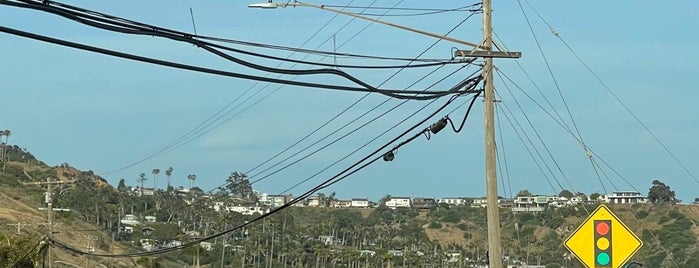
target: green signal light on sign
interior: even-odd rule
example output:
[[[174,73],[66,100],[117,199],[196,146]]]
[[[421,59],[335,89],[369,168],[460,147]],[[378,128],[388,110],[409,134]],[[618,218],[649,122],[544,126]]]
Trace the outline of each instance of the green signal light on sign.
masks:
[[[612,235],[611,220],[594,220],[593,224],[594,228],[594,244],[595,268],[607,268],[612,267]]]

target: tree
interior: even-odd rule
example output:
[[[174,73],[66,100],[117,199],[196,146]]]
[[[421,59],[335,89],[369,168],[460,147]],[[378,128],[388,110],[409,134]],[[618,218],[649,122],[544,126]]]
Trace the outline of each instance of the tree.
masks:
[[[152,170],[152,174],[154,175],[154,191],[157,191],[157,184],[158,174],[160,173],[160,169],[156,169],[158,168]]]
[[[139,182],[141,187],[140,188],[140,196],[144,195],[143,194],[144,183],[147,179],[145,173],[140,173],[139,175],[138,182]]]
[[[6,154],[6,148],[9,144],[8,139],[9,141],[9,137],[11,134],[10,130],[5,130],[0,133],[1,134],[0,136],[4,136],[5,138],[5,142],[3,143],[2,154],[3,170],[3,174],[5,173],[6,163],[8,160],[9,159]]]
[[[125,183],[125,179],[121,178],[118,184],[117,189],[119,191],[127,191],[128,188]]]
[[[252,187],[246,174],[237,172],[233,172],[226,181],[227,182],[226,187],[230,192],[234,198],[242,199],[247,201],[251,201],[254,195]]]
[[[531,194],[528,190],[524,189],[522,190],[520,190],[516,196],[516,197],[527,196],[533,196],[533,194]]]
[[[671,188],[662,182],[658,180],[653,180],[653,185],[650,189],[647,197],[651,203],[669,203],[674,204],[678,202],[675,196],[675,192],[671,190]]]
[[[173,169],[172,167],[168,167],[168,168],[165,172],[165,173],[167,177],[167,186],[166,190],[169,191],[170,191],[171,185],[171,181],[170,181],[172,173],[173,173]]]
[[[190,182],[190,189],[192,188],[193,184],[193,183],[196,179],[197,176],[195,174],[191,174],[187,176],[187,178]]]
[[[599,193],[595,193],[597,192],[590,194],[590,199],[594,201],[596,201],[600,198],[601,194]]]
[[[567,190],[563,190],[557,195],[560,197],[564,197],[568,199],[571,199],[574,195],[573,193]]]

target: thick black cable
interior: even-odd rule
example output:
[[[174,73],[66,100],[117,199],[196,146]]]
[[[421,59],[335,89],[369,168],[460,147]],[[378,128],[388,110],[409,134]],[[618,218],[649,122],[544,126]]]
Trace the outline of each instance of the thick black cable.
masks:
[[[325,139],[329,136],[334,134],[368,114],[388,102],[390,100],[386,99],[361,115],[360,116],[317,141],[294,154],[282,160],[260,172],[256,175],[258,175],[268,170],[297,155]],[[450,29],[445,35],[449,35],[471,17],[475,14],[472,13],[459,23]],[[417,56],[414,58],[418,58],[423,55],[440,42],[442,40],[437,40],[425,49]],[[481,79],[478,77],[473,77],[475,73],[466,77],[471,77],[463,81],[467,82],[461,84],[467,85],[469,80],[474,81],[473,79],[479,80],[473,83],[474,87]],[[381,86],[402,71],[402,69],[397,71],[378,86]],[[365,95],[353,103],[350,107],[355,105],[369,95]],[[404,101],[388,110],[391,111],[406,103]],[[362,126],[360,128],[386,114],[386,113],[378,116],[368,122]],[[426,77],[419,79],[408,87],[411,87]],[[266,178],[281,170],[277,170],[271,174],[266,175],[265,177]],[[432,85],[424,90],[427,90],[436,85],[436,82]],[[476,60],[474,59],[470,59],[469,64]],[[429,75],[437,70],[434,70],[428,74]],[[473,87],[469,87],[469,91],[473,89]],[[335,116],[341,115],[344,111],[339,114]],[[253,169],[259,168],[259,165]],[[256,182],[264,178],[262,178],[255,181]],[[351,132],[357,131],[356,129]],[[455,73],[455,72],[449,75],[449,76]],[[333,143],[337,141],[337,138]]]
[[[26,258],[40,246],[42,245],[46,245],[43,243],[44,241],[43,239],[36,244],[38,245],[36,245],[24,255],[20,258],[16,259],[9,267],[10,268],[15,268],[17,264],[19,264],[20,261]]]
[[[450,124],[454,132],[459,133],[462,129],[463,128],[468,117],[472,107],[474,104],[476,99],[482,92],[483,91],[478,91],[476,95],[474,96],[469,105],[463,119],[460,124],[461,125],[457,128],[456,129],[453,122],[449,117],[445,117]]]
[[[119,27],[107,25],[101,25],[97,23],[77,17],[73,14],[69,14],[69,12],[51,9],[44,6],[40,6],[36,9],[41,9],[91,26],[107,30],[129,34],[148,35],[157,36],[183,42],[189,43],[197,46],[218,56],[243,66],[267,72],[291,75],[304,75],[327,74],[336,75],[344,78],[354,83],[373,91],[377,91],[378,89],[343,71],[331,68],[302,70],[292,70],[269,67],[242,60],[222,52],[209,46],[206,42],[193,39],[187,35],[183,36],[169,33],[165,31],[141,30],[126,29]],[[387,93],[387,95],[401,99],[400,95]],[[34,8],[35,5],[30,5],[30,8]]]
[[[318,175],[362,149],[397,127],[420,112],[425,109],[430,105],[437,100],[432,100],[419,109],[410,114],[410,115],[399,122],[388,128],[381,133],[357,148],[342,158],[337,160],[314,174],[284,190],[279,194],[283,194],[293,189],[308,181]],[[366,123],[365,125],[370,123],[401,105],[402,103],[395,106],[387,111],[381,115],[377,116],[374,120]],[[250,183],[252,184],[270,176],[278,172],[278,170],[270,174],[269,174]],[[398,147],[402,146],[402,145],[394,147],[394,151]],[[363,126],[360,126],[354,130],[357,130]],[[424,133],[422,132],[416,136],[422,135]],[[429,140],[429,132],[426,133]],[[472,87],[477,86],[474,83]],[[340,139],[350,134],[344,136],[339,138]],[[294,162],[295,163],[301,160],[299,160]],[[288,165],[283,168],[289,167]],[[316,152],[310,153],[312,154]]]
[[[436,98],[451,94],[458,93],[458,89],[450,91],[437,91],[427,92],[416,90],[395,90],[381,89],[375,90],[363,88],[304,82],[271,78],[244,74],[237,73],[178,63],[135,55],[86,45],[63,40],[26,32],[0,26],[0,32],[11,34],[41,41],[97,53],[122,58],[148,63],[174,68],[187,70],[211,74],[236,78],[297,86],[356,92],[374,92],[400,99],[408,98],[422,100]],[[420,97],[404,96],[399,94],[403,94],[432,95]]]
[[[70,9],[55,7],[60,6],[58,2],[49,1],[51,5],[41,4],[31,1],[20,1],[26,4],[21,4],[7,0],[1,0],[0,4],[23,8],[33,9],[50,13],[84,24],[94,27],[129,34],[134,34],[165,37],[169,38],[173,36],[178,36],[193,41],[203,42],[210,46],[216,47],[238,53],[270,59],[321,66],[345,68],[361,68],[376,69],[399,68],[414,68],[425,67],[442,64],[451,64],[460,63],[452,60],[444,59],[419,59],[415,61],[432,62],[427,64],[400,65],[384,66],[340,65],[296,60],[278,57],[236,49],[199,40],[199,39],[230,43],[261,48],[284,50],[314,54],[321,54],[349,57],[390,60],[408,61],[411,59],[374,56],[301,49],[229,39],[197,35],[123,19],[116,20],[117,17],[97,12],[84,12],[82,9],[70,6]],[[76,11],[71,9],[82,10]],[[112,25],[104,25],[104,23]]]
[[[266,175],[263,176],[251,182],[253,184],[263,180],[282,171],[299,162],[311,156],[345,138],[362,128],[363,128],[401,106],[408,100],[405,101],[391,108],[379,115],[357,127],[351,131],[306,155],[283,166]],[[325,139],[324,138],[308,146],[296,153],[278,162],[277,164],[265,169],[262,171],[249,177],[251,178],[256,177],[283,162],[295,156],[316,144]],[[466,80],[469,84],[468,85],[469,92],[481,79],[480,75]],[[409,118],[409,117],[398,123],[400,124]],[[341,128],[327,136],[331,135],[343,128]],[[354,122],[354,120],[345,125],[346,126]],[[422,107],[422,109],[426,108],[428,104]],[[391,129],[396,128],[398,124],[391,128]],[[415,115],[417,111],[411,115],[411,116]],[[355,153],[360,148],[351,153]],[[363,147],[369,145],[366,143]],[[365,112],[365,116],[369,112]]]
[[[179,138],[155,152],[137,161],[120,168],[109,171],[101,174],[109,174],[124,170],[158,156],[170,152],[199,137],[217,128],[253,107],[283,87],[281,84],[277,89],[270,92],[237,113],[221,122],[219,121],[234,110],[240,107],[270,85],[269,83],[262,87],[233,108],[227,109],[232,105],[258,85],[260,82],[256,82],[243,93],[208,118]],[[336,14],[330,19],[298,47],[303,47],[331,23],[340,14]],[[216,121],[220,123],[211,128]],[[310,55],[306,54],[302,59],[304,59]],[[290,58],[295,52],[286,57]],[[276,66],[281,66],[281,62]],[[193,135],[197,135],[196,137],[192,138]],[[316,48],[320,48],[319,44]]]
[[[299,154],[318,143],[348,126],[388,102],[390,99],[386,99],[355,119],[310,145],[302,149],[290,156],[278,162],[255,175],[256,176],[266,171],[279,165],[285,161]],[[449,35],[467,20],[475,14],[472,13],[446,33],[445,35]],[[368,96],[368,94],[367,93],[333,118],[337,117],[344,113],[345,111],[358,103]],[[297,141],[297,142],[278,153],[271,158],[266,160],[265,164],[288,150],[295,145],[302,141]],[[418,58],[423,55],[442,40],[437,40],[424,50],[417,56],[414,58]],[[402,71],[402,69],[397,71],[378,86],[381,86]],[[329,120],[311,133],[301,139],[304,140],[325,125],[331,122]],[[397,109],[396,108],[406,103],[406,99],[402,102],[389,110]],[[245,175],[263,165],[264,163],[258,165],[249,171],[245,173]],[[226,182],[219,186],[210,191],[223,187],[228,183]],[[416,84],[426,77],[423,78],[419,79],[411,85],[409,87]],[[471,59],[469,64],[473,62],[476,59]],[[263,178],[253,181],[253,183],[258,181],[265,178]],[[379,119],[377,117],[371,120],[372,121]],[[433,70],[429,75],[437,70]],[[433,86],[429,86],[426,90]],[[269,177],[269,174],[264,177]],[[280,171],[278,170],[272,173]],[[473,76],[474,74],[467,77]]]
[[[370,56],[354,54],[341,53],[320,51],[316,50],[308,50],[296,48],[265,44],[243,41],[193,34],[177,31],[156,26],[143,23],[90,10],[85,9],[70,5],[54,1],[43,0],[39,1],[19,0],[20,2],[31,3],[40,5],[49,4],[65,8],[76,10],[85,13],[100,16],[130,24],[140,26],[148,29],[152,29],[158,31],[165,31],[182,35],[188,35],[193,38],[197,38],[243,45],[259,47],[282,50],[287,50],[296,52],[313,53],[353,57],[391,60],[410,61],[436,61],[440,62],[445,60],[439,59],[417,59],[403,58],[381,57]]]

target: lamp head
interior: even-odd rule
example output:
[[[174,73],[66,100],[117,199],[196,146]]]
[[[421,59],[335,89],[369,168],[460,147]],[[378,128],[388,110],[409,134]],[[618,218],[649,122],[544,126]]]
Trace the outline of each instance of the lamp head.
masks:
[[[279,7],[279,5],[270,1],[266,2],[268,3],[257,3],[249,4],[248,7],[251,8],[257,8],[270,9],[274,9]]]

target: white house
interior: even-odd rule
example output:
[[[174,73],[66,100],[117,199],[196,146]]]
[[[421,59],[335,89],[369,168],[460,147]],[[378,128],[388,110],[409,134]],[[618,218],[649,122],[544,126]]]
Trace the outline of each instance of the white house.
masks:
[[[120,221],[122,224],[127,225],[132,225],[130,226],[139,225],[140,223],[140,221],[138,221],[136,216],[131,214],[126,214],[128,215],[124,215]]]
[[[268,195],[268,201],[265,203],[269,206],[273,208],[279,207],[284,205],[289,202],[293,199],[290,195]]]
[[[647,203],[647,199],[640,192],[634,191],[617,191],[619,192],[614,192],[610,195],[605,195],[602,199],[605,203],[616,204],[630,204],[643,203]]]
[[[536,196],[520,196],[514,199],[514,204],[511,211],[516,212],[538,212],[542,211],[546,208],[551,204],[556,205],[558,204],[558,196],[552,196],[538,195]],[[566,198],[565,202],[569,201]]]
[[[307,202],[309,207],[319,207],[320,205],[320,200],[319,196],[315,195],[307,198]]]
[[[145,216],[145,220],[148,222],[152,223],[156,222],[156,219],[158,219],[154,216]]]
[[[209,242],[200,242],[200,244],[201,248],[205,249],[207,251],[212,251],[213,249],[213,243]]]
[[[471,206],[474,207],[486,207],[487,205],[487,199],[486,197],[483,197],[479,198],[473,198]]]
[[[445,197],[445,198],[440,198],[439,203],[449,204],[447,205],[454,206],[465,205],[467,204],[467,200],[464,198]]]
[[[350,206],[354,208],[367,208],[369,205],[369,201],[368,199],[354,198],[351,200],[351,204]]]
[[[403,207],[407,208],[411,207],[411,199],[408,197],[391,197],[390,199],[385,202],[385,206],[391,208],[396,208]]]
[[[331,206],[335,208],[347,208],[351,207],[351,201],[349,200],[334,200],[331,202]]]

